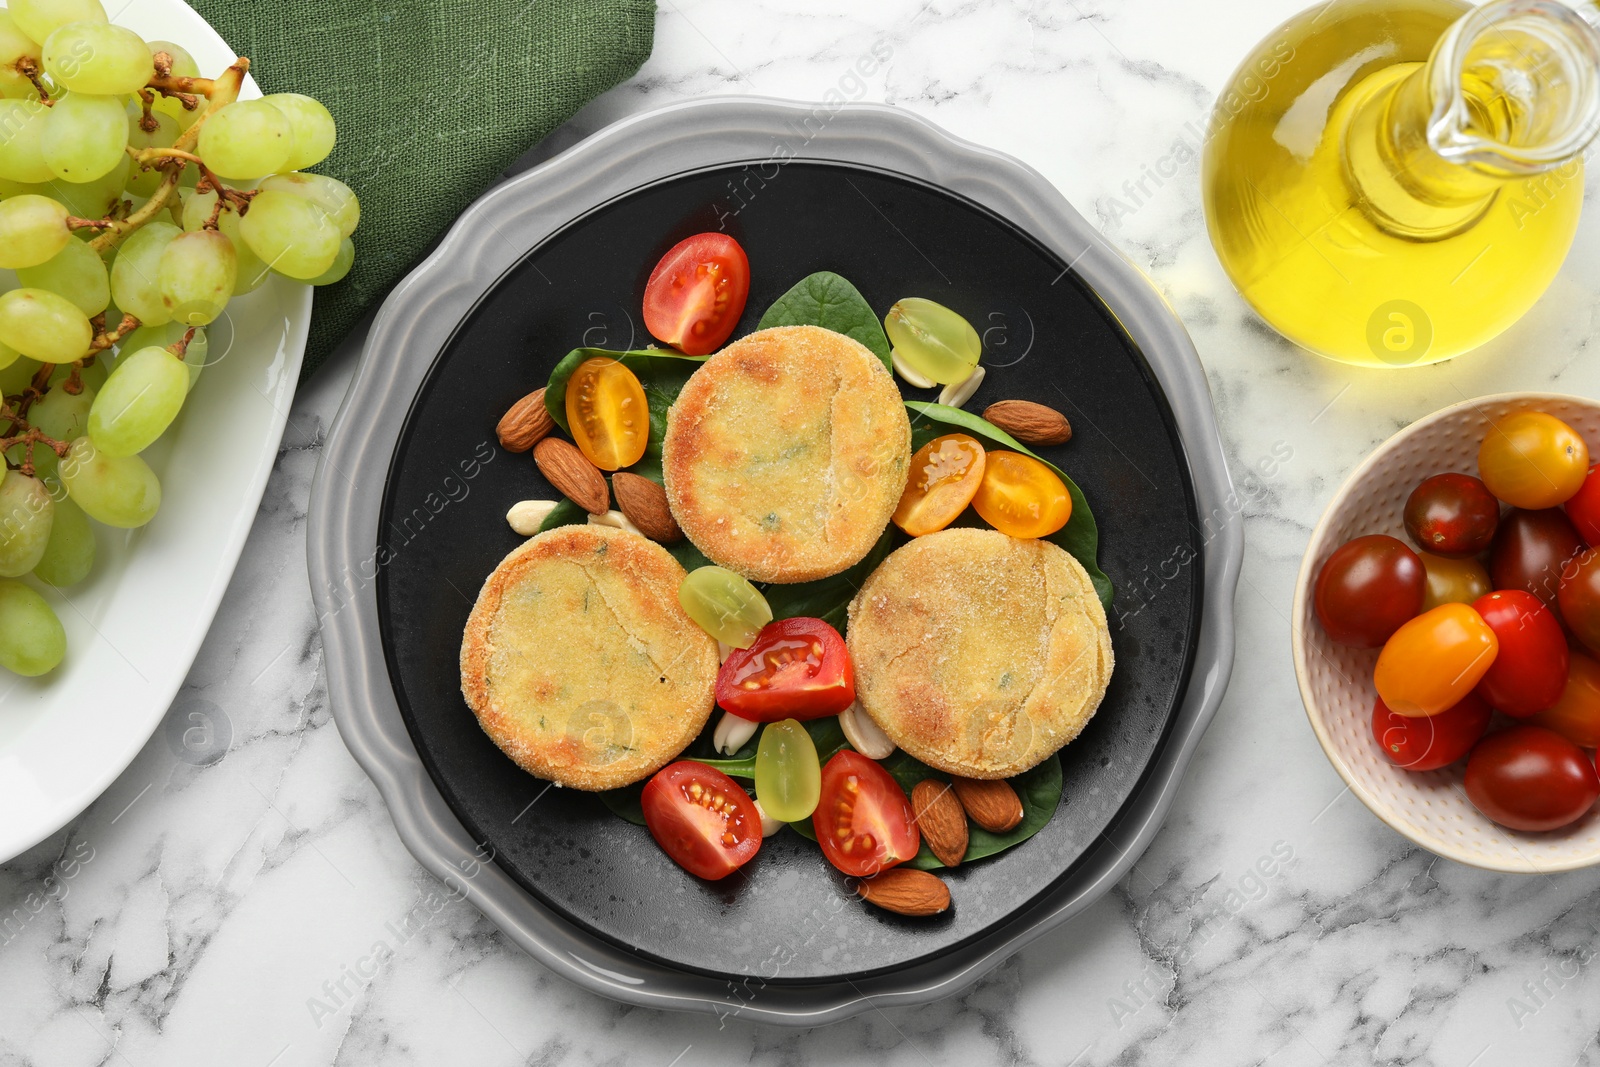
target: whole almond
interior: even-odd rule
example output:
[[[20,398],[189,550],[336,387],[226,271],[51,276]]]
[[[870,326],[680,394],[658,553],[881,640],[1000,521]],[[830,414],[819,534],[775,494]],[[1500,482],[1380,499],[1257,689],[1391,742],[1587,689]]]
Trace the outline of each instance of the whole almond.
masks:
[[[986,780],[952,777],[951,783],[961,806],[972,820],[984,829],[994,833],[1001,833],[1011,830],[1021,822],[1024,813],[1021,802],[1012,786],[1005,780]]]
[[[545,405],[545,388],[541,388],[524,397],[511,407],[498,423],[496,429],[497,436],[502,447],[513,453],[527,452],[554,429],[554,422]]]
[[[990,405],[984,410],[983,417],[1024,444],[1035,445],[1057,445],[1069,441],[1072,436],[1071,426],[1063,414],[1045,405],[1023,400],[1003,400]]]
[[[969,841],[967,818],[959,802],[949,785],[936,779],[924,779],[914,786],[911,797],[915,820],[924,841],[935,856],[948,867],[957,867],[964,857]]]
[[[920,917],[942,913],[950,907],[950,889],[941,879],[926,871],[896,867],[860,881],[856,889],[862,899],[880,908],[903,915]]]
[[[554,488],[592,515],[602,515],[609,510],[609,491],[604,477],[598,468],[574,445],[560,438],[546,437],[535,445],[533,450],[534,460],[539,470]]]
[[[663,544],[676,542],[684,536],[671,514],[664,488],[656,482],[628,472],[618,472],[612,476],[612,488],[619,508],[646,537]]]

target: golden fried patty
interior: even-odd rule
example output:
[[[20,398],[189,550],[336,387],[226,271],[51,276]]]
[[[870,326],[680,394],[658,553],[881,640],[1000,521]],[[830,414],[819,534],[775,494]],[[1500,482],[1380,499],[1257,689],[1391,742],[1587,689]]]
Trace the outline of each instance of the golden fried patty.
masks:
[[[461,652],[462,692],[485,732],[515,763],[536,776],[582,790],[611,789],[639,781],[670,761],[702,730],[710,714],[719,662],[716,642],[683,612],[676,595],[686,572],[663,548],[635,533],[601,526],[564,526],[535,536],[507,556],[488,577],[468,619]]]
[[[869,577],[849,607],[848,640],[861,705],[894,743],[916,758],[947,773],[985,779],[1010,777],[1034,766],[1077,736],[1099,706],[1112,673],[1113,657],[1105,613],[1086,571],[1068,552],[1047,541],[1016,539],[990,529],[954,528],[920,537],[892,553]]]
[[[671,511],[686,536],[711,560],[757,581],[796,583],[834,575],[859,561],[880,537],[904,489],[910,457],[910,424],[899,391],[885,365],[862,344],[838,333],[810,325],[763,329],[732,344],[706,361],[692,376],[670,410],[663,445],[664,478]]]

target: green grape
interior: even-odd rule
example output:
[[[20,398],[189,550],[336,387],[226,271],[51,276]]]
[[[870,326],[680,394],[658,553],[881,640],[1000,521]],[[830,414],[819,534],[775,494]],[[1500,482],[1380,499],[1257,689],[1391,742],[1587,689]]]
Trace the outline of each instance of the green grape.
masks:
[[[94,401],[88,420],[89,436],[102,455],[118,459],[140,453],[164,433],[181,408],[189,387],[189,372],[183,361],[165,348],[148,347],[122,358]]]
[[[61,203],[47,197],[29,194],[0,201],[0,267],[15,269],[31,267],[44,263],[57,255],[73,239],[67,225],[68,211]]]
[[[293,147],[286,163],[275,170],[300,171],[319,163],[331,153],[336,141],[336,128],[334,120],[327,108],[312,97],[295,93],[268,94],[264,99],[285,115],[291,127]]]
[[[237,265],[234,295],[242,295],[258,288],[270,274],[270,267],[257,256],[243,239],[239,215],[231,210],[224,210],[218,214],[218,229],[233,245],[237,259]],[[193,231],[201,229],[209,218],[217,200],[217,194],[210,192],[195,192],[184,200],[183,223],[186,230]]]
[[[45,69],[69,92],[106,95],[131,94],[144,87],[154,76],[152,54],[141,37],[132,31],[112,24],[91,22],[78,22],[64,25],[54,31],[43,44],[42,53]]]
[[[884,320],[885,331],[896,353],[920,373],[940,384],[955,384],[966,380],[977,366],[982,350],[981,338],[967,320],[947,307],[923,298],[905,298],[893,305]]]
[[[323,286],[335,283],[347,276],[354,262],[355,252],[353,241],[347,237],[341,240],[338,254],[333,264],[327,271],[315,278],[309,280],[309,284],[316,286]]]
[[[93,361],[80,368],[78,372],[79,380],[90,390],[97,390],[105,381],[113,364],[110,359],[111,352],[107,350],[96,353]],[[58,364],[53,366],[49,381],[49,386],[54,386],[70,379],[75,364]]]
[[[155,113],[169,117],[175,122],[180,130],[186,131],[198,121],[202,109],[198,107],[193,110],[185,108],[181,100],[167,96],[158,96],[151,107]],[[194,168],[187,168],[186,172]]]
[[[170,315],[161,298],[159,283],[159,266],[161,257],[167,245],[183,231],[169,222],[155,221],[147,224],[127,238],[119,248],[111,269],[111,290],[113,302],[126,313],[135,316],[144,326],[156,326],[170,321]]]
[[[106,175],[127,158],[128,131],[124,107],[120,99],[113,96],[70,93],[54,102],[40,135],[40,150],[54,176],[70,182],[88,182]]]
[[[129,134],[128,147],[136,152],[150,148],[171,148],[182,131],[177,119],[168,114],[153,109],[151,118],[157,125],[157,130],[149,131],[142,128],[143,109],[135,99],[127,107]],[[134,170],[126,183],[128,190],[138,196],[149,197],[156,191],[164,177],[163,172],[153,167]],[[186,168],[186,174],[196,168]]]
[[[17,26],[34,41],[43,44],[56,29],[69,24],[81,22],[105,23],[109,20],[99,0],[9,0],[9,11]]]
[[[46,362],[69,364],[85,355],[94,337],[87,314],[67,299],[47,290],[22,288],[0,295],[0,340],[27,356]]]
[[[754,778],[757,798],[763,810],[769,817],[785,822],[797,822],[810,818],[820,799],[820,764],[815,745],[803,724],[792,718],[767,725],[763,730],[755,760]]]
[[[200,72],[197,62],[187,50],[174,42],[163,40],[152,40],[146,43],[152,56],[158,52],[166,52],[172,59],[171,74],[175,77],[198,77]]]
[[[69,442],[86,435],[89,415],[97,393],[93,386],[87,385],[77,394],[68,393],[58,382],[65,378],[70,368],[63,368],[52,375],[51,386],[40,400],[33,404],[28,415],[30,423],[46,435],[58,441]],[[41,443],[34,446],[32,458],[37,476],[42,479],[54,477],[58,470],[59,460],[53,449]],[[13,459],[20,464],[21,459],[19,455]],[[88,377],[90,372],[84,371],[84,378]]]
[[[125,155],[108,173],[96,179],[83,183],[54,180],[48,185],[48,194],[61,202],[71,214],[82,218],[97,219],[106,217],[114,205],[122,199],[123,190],[131,175],[133,163],[131,159]]]
[[[30,194],[39,195],[49,195],[51,190],[48,183],[28,183],[18,182],[5,178],[0,178],[0,200],[8,199],[15,196]]]
[[[70,240],[54,258],[40,265],[19,270],[18,278],[25,287],[48,290],[66,298],[91,317],[106,310],[110,302],[109,276],[103,260],[89,245],[81,241]]]
[[[16,363],[23,358],[20,353],[6,345],[0,342],[0,372]]]
[[[49,541],[41,558],[33,570],[34,576],[45,583],[60,588],[74,585],[86,578],[92,570],[96,554],[96,543],[94,531],[86,515],[68,496],[54,502],[54,516]]]
[[[33,589],[17,581],[0,581],[0,666],[20,675],[31,677],[42,675],[54,669],[64,658],[66,650],[65,631],[49,604]]]
[[[294,193],[321,206],[343,237],[350,237],[360,223],[360,207],[356,195],[348,186],[336,179],[323,175],[304,173],[275,174],[262,181],[259,188]]]
[[[29,79],[17,70],[18,63],[24,59],[31,59],[37,64],[41,59],[40,47],[17,26],[9,11],[0,8],[0,96],[15,98],[25,97],[34,93],[35,89]]]
[[[237,272],[237,256],[232,244],[226,236],[215,230],[201,230],[179,235],[165,247],[158,266],[162,300],[173,321],[185,325],[206,325],[220,315],[233,295]]]
[[[160,507],[161,487],[156,475],[139,456],[111,457],[97,450],[92,437],[85,436],[74,441],[67,456],[60,461],[59,476],[69,495],[91,519],[116,528],[132,528],[145,525],[154,517]]]
[[[0,366],[0,396],[15,396],[20,394],[28,385],[41,364],[36,360],[17,354],[14,360],[7,365]],[[7,351],[16,352],[7,345]]]
[[[49,540],[54,512],[54,502],[42,481],[15,471],[5,471],[0,477],[0,577],[17,577],[32,571],[42,557]]]
[[[118,348],[124,357],[147,347],[167,348],[180,342],[189,327],[170,322],[156,327],[141,327],[124,337]],[[203,368],[207,365],[208,341],[206,330],[202,328],[195,328],[182,359],[188,369],[190,390],[198,379]]]
[[[55,176],[44,157],[42,149],[42,136],[52,109],[45,106],[35,96],[24,99],[0,99],[0,178],[22,183],[41,184],[53,180]]]
[[[258,193],[241,221],[241,235],[251,250],[274,270],[289,277],[301,280],[316,278],[326,272],[337,259],[341,237],[338,229],[321,206],[308,198],[280,190],[265,190]]]
[[[773,619],[771,609],[759,591],[745,578],[722,567],[712,565],[701,567],[689,573],[680,585],[678,600],[691,619],[719,641],[737,648],[749,648],[762,628]]]
[[[235,102],[210,115],[200,133],[197,153],[210,169],[222,177],[233,179],[257,179],[284,169],[294,147],[292,127],[285,114],[264,99]]]

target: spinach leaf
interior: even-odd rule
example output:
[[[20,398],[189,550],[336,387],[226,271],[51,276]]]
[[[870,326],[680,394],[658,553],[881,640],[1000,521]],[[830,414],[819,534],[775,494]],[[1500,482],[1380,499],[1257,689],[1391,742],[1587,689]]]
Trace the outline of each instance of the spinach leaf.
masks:
[[[608,357],[619,361],[638,377],[646,397],[650,422],[650,436],[643,456],[629,471],[657,482],[662,482],[661,447],[666,431],[667,412],[689,377],[707,357],[685,355],[664,350],[613,351],[593,348],[579,348],[571,351],[554,368],[546,385],[545,406],[554,421],[562,430],[570,433],[565,407],[566,386],[572,374],[587,358]]]
[[[1062,793],[1063,779],[1059,757],[1054,754],[1034,768],[1009,780],[1022,802],[1024,813],[1022,821],[1010,831],[997,835],[969,822],[969,843],[963,862],[969,862],[997,854],[1033,836],[1049,822],[1058,807]],[[897,751],[881,764],[909,795],[917,783],[928,778],[944,781],[949,778],[901,751]],[[924,843],[916,857],[903,865],[929,871],[944,866]]]
[[[644,826],[645,822],[642,811],[641,798],[645,782],[640,782],[632,785],[613,790],[599,792],[595,794],[598,798],[610,811],[627,821],[636,825]]]
[[[563,526],[585,524],[589,515],[584,509],[569,499],[563,497],[538,528],[540,533]]]
[[[808,275],[772,304],[761,318],[757,329],[794,325],[812,325],[826,328],[853,338],[870,349],[892,370],[889,343],[877,315],[854,285],[838,274],[825,271]]]
[[[1087,571],[1106,610],[1110,612],[1114,591],[1111,581],[1100,569],[1098,563],[1098,530],[1096,522],[1082,491],[1064,471],[1047,461],[983,418],[960,409],[929,402],[906,401],[906,405],[918,418],[913,419],[912,449],[919,448],[928,441],[948,431],[941,427],[953,427],[978,435],[1044,462],[1062,478],[1072,498],[1072,513],[1066,527],[1047,538],[1073,555]]]
[[[888,554],[908,538],[891,523],[875,545],[859,563],[836,575],[810,582],[786,585],[767,585],[762,589],[775,619],[798,617],[814,617],[822,619],[844,634],[848,605],[866,579]]]

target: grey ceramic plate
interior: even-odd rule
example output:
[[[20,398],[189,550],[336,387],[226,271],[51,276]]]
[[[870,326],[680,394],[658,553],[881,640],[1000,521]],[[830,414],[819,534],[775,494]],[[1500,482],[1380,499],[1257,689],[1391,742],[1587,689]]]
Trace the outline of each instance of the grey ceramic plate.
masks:
[[[1220,697],[1232,653],[1229,613],[1242,545],[1203,376],[1186,335],[1148,283],[1103,242],[1040,177],[1014,161],[962,143],[892,108],[853,107],[832,113],[792,105],[744,99],[685,104],[620,123],[488,195],[464,215],[437,252],[394,292],[374,326],[363,363],[330,437],[313,497],[310,539],[312,578],[327,647],[333,710],[347,743],[381,788],[407,845],[434,873],[449,877],[534,956],[574,980],[619,999],[663,1007],[692,1008],[805,1024],[846,1016],[874,1000],[925,1000],[956,991],[1030,939],[1084,907],[1114,882],[1153,835],[1188,755]],[[376,553],[383,484],[403,418],[453,333],[517,263],[574,219],[631,190],[709,166],[748,163],[751,179],[764,185],[792,158],[851,164],[905,176],[953,192],[1007,219],[1042,243],[1102,299],[1136,345],[1167,398],[1189,466],[1198,515],[1223,517],[1221,527],[1190,539],[1204,545],[1202,616],[1190,683],[1170,715],[1167,735],[1137,787],[1067,876],[945,952],[868,974],[796,980],[776,957],[732,980],[675,969],[579,928],[524,891],[463,827],[433,783],[408,734],[383,659],[374,574],[392,561]],[[440,510],[466,500],[480,469],[469,448],[440,449]],[[385,553],[399,559],[404,543],[427,540],[387,533]]]

